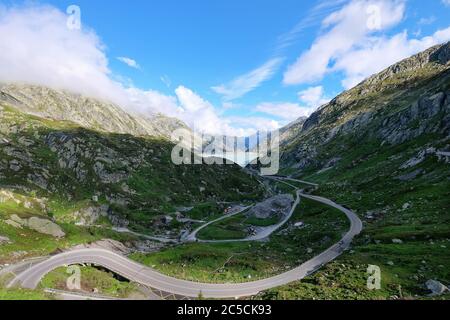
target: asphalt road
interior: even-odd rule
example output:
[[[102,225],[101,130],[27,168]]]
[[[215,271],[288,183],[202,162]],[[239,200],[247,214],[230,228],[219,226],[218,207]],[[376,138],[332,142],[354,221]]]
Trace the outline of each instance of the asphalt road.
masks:
[[[301,196],[329,205],[341,211],[347,216],[351,223],[350,229],[340,242],[334,245],[322,253],[292,270],[276,276],[261,280],[237,284],[210,284],[186,281],[167,276],[113,252],[101,249],[84,249],[67,252],[54,256],[49,259],[31,267],[20,274],[8,286],[20,285],[25,288],[34,289],[45,275],[57,268],[74,264],[89,263],[104,267],[130,280],[149,287],[187,297],[198,297],[200,293],[206,298],[234,298],[254,295],[262,291],[300,280],[311,274],[338,257],[343,251],[349,247],[352,239],[362,231],[362,222],[352,211],[322,197],[301,194]]]
[[[252,207],[250,206],[246,206],[248,207],[243,207],[239,210],[233,213],[225,215],[209,222],[204,224],[196,229],[186,237],[183,241],[188,242],[193,242],[198,241],[197,236],[198,233],[205,228],[210,225],[223,220],[237,215],[242,213],[248,209]]]
[[[265,239],[278,230],[288,222],[292,216],[296,208],[300,202],[300,191],[297,191],[297,197],[291,209],[287,215],[277,224],[272,226],[266,227],[255,235],[242,239],[218,240],[202,240],[197,238],[197,234],[203,229],[212,224],[243,212],[244,210],[234,214],[226,216],[220,218],[210,222],[198,228],[192,233],[187,237],[188,241],[194,241],[202,243],[221,243],[242,242],[246,242],[257,241]]]

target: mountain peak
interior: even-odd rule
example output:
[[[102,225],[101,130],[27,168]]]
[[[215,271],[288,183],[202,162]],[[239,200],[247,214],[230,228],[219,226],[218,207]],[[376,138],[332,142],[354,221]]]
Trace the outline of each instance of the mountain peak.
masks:
[[[407,72],[411,72],[424,67],[429,63],[433,63],[441,67],[445,66],[449,63],[450,59],[450,42],[439,45],[434,46],[424,51],[405,59],[370,77],[361,83],[360,85],[367,86],[372,86],[389,78],[397,74]]]
[[[70,121],[86,128],[105,132],[131,134],[138,136],[156,136],[166,138],[170,138],[172,132],[179,127],[188,128],[183,122],[177,119],[170,118],[161,114],[149,115],[137,115],[127,111],[121,107],[113,103],[96,99],[67,91],[54,89],[43,86],[22,84],[2,84],[0,87],[0,101],[14,107],[23,112],[34,115],[50,119],[62,121]]]

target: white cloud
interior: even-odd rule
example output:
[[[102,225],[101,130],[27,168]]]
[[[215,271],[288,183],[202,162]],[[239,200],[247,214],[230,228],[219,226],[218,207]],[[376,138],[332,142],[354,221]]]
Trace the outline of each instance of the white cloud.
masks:
[[[226,101],[222,103],[222,108],[226,110],[240,108],[238,107],[242,107],[242,104]]]
[[[436,21],[436,17],[432,16],[431,16],[427,18],[421,18],[418,22],[419,25],[428,25],[432,24]]]
[[[290,66],[284,75],[284,84],[291,84],[311,83],[322,79],[328,71],[332,62],[352,49],[354,45],[363,42],[367,36],[372,34],[389,28],[401,21],[403,17],[405,9],[405,5],[403,0],[353,0],[341,9],[333,13],[324,19],[322,23],[324,33],[316,39],[310,49],[301,55],[294,64]]]
[[[168,96],[153,90],[149,90],[145,91],[137,88],[129,88],[127,91],[133,111],[139,114],[148,114],[149,110],[180,119],[198,132],[204,132],[210,134],[224,134],[232,136],[246,136],[254,134],[258,130],[262,130],[268,127],[272,128],[278,128],[278,123],[274,126],[270,120],[258,119],[246,119],[239,117],[226,117],[222,116],[220,111],[212,104],[190,89],[183,86],[178,86],[175,91],[175,96]]]
[[[446,6],[450,6],[450,0],[442,0],[442,3]]]
[[[138,63],[134,60],[130,58],[126,57],[117,57],[117,61],[118,60],[124,63],[130,67],[132,67],[130,68],[140,69],[140,67]]]
[[[311,9],[303,19],[288,32],[279,36],[276,47],[276,51],[279,52],[286,48],[291,46],[296,40],[299,34],[305,30],[319,24],[325,15],[334,10],[338,8],[348,0],[321,0]]]
[[[347,89],[352,87],[369,76],[381,71],[385,68],[403,59],[437,44],[450,40],[450,28],[439,30],[432,35],[417,39],[408,39],[408,32],[404,31],[389,37],[378,33],[401,22],[405,11],[405,4],[403,0],[388,1],[384,0],[354,0],[340,10],[331,14],[322,22],[325,32],[316,39],[310,49],[301,55],[297,61],[289,67],[284,76],[284,83],[289,84],[309,83],[321,80],[329,73],[334,72],[343,73],[342,85]],[[374,22],[379,28],[372,28]],[[376,15],[371,17],[365,14]]]
[[[299,99],[309,107],[317,108],[326,103],[330,101],[330,99],[326,98],[324,92],[324,88],[321,86],[317,86],[315,87],[311,87],[298,93]]]
[[[434,45],[450,40],[450,27],[443,30],[439,30],[432,35],[424,37],[420,39],[408,39],[408,33],[405,31],[390,37],[375,37],[367,39],[366,43],[348,52],[337,61],[333,69],[345,72],[345,78],[342,83],[345,88],[351,88],[369,76],[378,72],[393,64],[414,54],[422,51]],[[358,63],[353,62],[358,61]]]
[[[169,88],[170,88],[172,83],[170,78],[168,77],[170,76],[164,75],[160,77],[160,80]]]
[[[66,25],[67,16],[60,11],[50,6],[35,6],[37,7],[13,8],[0,8],[0,33],[2,37],[0,44],[0,81],[9,82],[21,82],[44,85],[56,88],[72,90],[84,94],[108,99],[120,104],[124,104],[128,100],[121,84],[110,79],[111,72],[108,67],[108,60],[104,53],[104,46],[94,32],[87,30],[69,30]]]
[[[299,92],[298,96],[302,104],[285,102],[265,102],[260,104],[255,107],[255,111],[264,113],[290,122],[302,117],[308,117],[322,105],[330,101],[330,99],[326,98],[324,92],[324,88],[320,85],[315,87],[311,87]]]
[[[282,62],[282,58],[273,58],[258,68],[236,78],[229,83],[210,88],[217,93],[223,96],[226,101],[230,101],[241,97],[258,87],[264,82],[272,77],[275,72]]]
[[[262,117],[252,117],[246,116],[238,117],[234,116],[232,117],[228,117],[226,120],[230,123],[239,127],[245,128],[247,129],[239,129],[237,132],[239,136],[249,136],[253,135],[259,131],[272,131],[280,128],[281,126],[280,122],[273,119]]]
[[[273,120],[254,119],[250,119],[242,117],[220,117],[214,106],[210,103],[191,90],[183,86],[179,86],[175,91],[181,110],[177,116],[182,119],[189,125],[199,131],[211,134],[224,134],[232,136],[248,136],[253,134],[259,130],[278,128],[278,123],[271,121]]]
[[[176,96],[168,96],[154,90],[143,90],[135,87],[127,80],[125,86],[123,78],[112,73],[109,69],[104,46],[94,31],[86,29],[75,29],[71,30],[67,28],[67,16],[56,8],[49,6],[39,5],[9,8],[0,6],[0,33],[2,37],[0,44],[0,81],[42,85],[58,89],[62,89],[110,101],[119,105],[126,110],[144,115],[159,113],[178,118],[201,131],[212,133],[224,133],[232,135],[240,135],[253,134],[259,127],[268,125],[261,121],[250,123],[238,122],[234,123],[231,119],[223,117],[210,103],[197,95],[191,90],[181,86],[175,92]],[[138,64],[128,59],[122,60],[132,66]],[[246,125],[239,128],[239,123]]]
[[[144,90],[133,87],[126,89],[126,90],[129,101],[127,104],[135,112],[141,114],[157,113],[161,113],[171,117],[177,117],[182,110],[179,106],[176,97],[168,96],[154,90]]]
[[[303,107],[298,104],[294,103],[290,103],[282,102],[278,103],[266,102],[259,105],[255,108],[256,111],[261,112],[280,118],[284,120],[292,121],[297,119],[303,116],[308,116],[316,109],[313,107]]]

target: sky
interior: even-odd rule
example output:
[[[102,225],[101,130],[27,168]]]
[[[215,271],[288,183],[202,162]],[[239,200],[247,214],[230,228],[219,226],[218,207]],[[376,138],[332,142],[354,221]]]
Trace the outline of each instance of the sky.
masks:
[[[179,118],[198,131],[207,133],[246,136],[261,130],[274,130],[302,116],[307,116],[340,93],[394,63],[434,45],[450,40],[450,0],[328,0],[310,1],[288,0],[152,0],[116,1],[98,0],[0,1],[0,81],[38,84],[68,90],[111,101],[132,112],[144,116],[160,113]]]

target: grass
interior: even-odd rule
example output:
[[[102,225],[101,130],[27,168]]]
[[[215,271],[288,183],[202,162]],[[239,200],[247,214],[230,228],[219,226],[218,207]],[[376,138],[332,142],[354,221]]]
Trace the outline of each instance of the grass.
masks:
[[[300,282],[295,282],[291,284],[265,291],[252,299],[275,300],[344,300],[359,300],[363,299],[378,300],[383,299],[390,294],[390,290],[374,291],[367,289],[367,265],[356,263],[350,260],[340,259],[339,262],[332,262],[323,267],[319,272],[306,278]],[[393,289],[392,293],[397,292]]]
[[[448,285],[450,281],[450,272],[448,268],[450,264],[450,222],[449,181],[441,177],[447,170],[443,164],[430,159],[420,165],[428,174],[408,182],[394,182],[388,173],[400,164],[380,160],[373,161],[369,158],[355,170],[345,171],[338,168],[327,173],[333,176],[333,183],[322,185],[318,191],[320,195],[332,198],[356,211],[364,221],[364,232],[354,243],[353,253],[342,256],[329,267],[339,270],[336,274],[323,269],[308,280],[283,287],[270,290],[261,296],[262,298],[315,299],[390,299],[396,298],[415,299],[427,298],[428,290],[424,287],[427,280],[434,279]],[[368,265],[378,265],[382,271],[382,289],[378,291],[368,291],[365,287],[366,274],[365,270]],[[341,181],[350,181],[354,183],[336,187]],[[374,215],[374,219],[366,219],[369,210]],[[393,239],[399,239],[404,243],[398,244],[393,243]],[[405,162],[405,158],[399,159],[399,163]],[[405,202],[411,206],[404,209]],[[357,192],[354,185],[358,186]]]
[[[417,299],[427,297],[428,292],[423,284],[430,279],[435,279],[445,282],[449,275],[448,267],[450,260],[446,247],[442,249],[441,245],[449,246],[449,241],[436,243],[435,245],[415,243],[399,245],[394,244],[384,245],[368,245],[362,246],[356,245],[352,253],[348,253],[326,266],[316,274],[300,282],[296,282],[289,285],[269,290],[261,294],[256,298],[269,299],[335,299],[339,300],[346,299]],[[381,270],[381,290],[368,290],[367,285],[367,269],[369,265],[378,265]]]
[[[418,154],[418,152],[433,145],[439,150],[449,144],[447,139],[435,134],[426,134],[407,142],[396,145],[381,145],[381,141],[372,139],[368,136],[362,139],[354,136],[341,136],[321,147],[318,158],[328,159],[330,154],[339,154],[344,155],[335,168],[317,174],[319,166],[309,166],[296,175],[304,180],[316,182],[321,186],[315,193],[333,200],[350,208],[357,213],[364,222],[363,234],[354,241],[351,253],[347,253],[308,279],[262,293],[258,298],[280,299],[437,299],[428,297],[429,292],[425,286],[426,280],[435,279],[447,286],[450,282],[450,240],[450,180],[448,180],[448,164],[438,161],[436,156],[430,155],[421,163],[411,168],[401,169],[402,164]],[[381,268],[382,282],[381,290],[370,291],[366,287],[368,265],[376,265]],[[409,181],[401,181],[395,178],[419,169],[423,173]],[[393,243],[393,239],[400,239],[402,243]]]
[[[149,254],[133,254],[130,258],[172,276],[185,280],[219,283],[251,281],[276,275],[289,270],[301,264],[340,240],[342,234],[348,230],[349,224],[344,214],[334,209],[319,203],[306,199],[297,207],[285,232],[272,235],[269,241],[264,243],[258,242],[240,242],[220,244],[204,243],[191,243],[164,249],[160,252]],[[307,226],[303,229],[292,228],[292,223],[302,220]]]
[[[276,216],[266,219],[259,219],[255,217],[248,217],[246,212],[233,216],[212,224],[201,230],[198,234],[198,238],[202,240],[226,240],[245,239],[248,235],[248,228],[256,226],[262,227],[266,227],[274,225],[278,223],[280,219]]]
[[[53,296],[42,291],[38,290],[13,289],[8,289],[0,288],[0,301],[5,300],[21,301],[28,300],[52,300]]]
[[[115,232],[107,229],[91,227],[79,227],[69,223],[61,225],[66,235],[63,239],[57,239],[50,236],[39,233],[27,228],[19,229],[15,228],[4,223],[4,220],[8,218],[10,212],[5,210],[4,206],[0,213],[0,235],[8,237],[12,243],[0,245],[0,263],[11,263],[18,260],[38,256],[45,256],[57,251],[66,249],[79,244],[84,244],[107,238],[124,242],[136,238],[133,236]],[[14,209],[12,212],[16,212]]]
[[[247,217],[246,218],[244,221],[248,224],[252,226],[266,227],[271,226],[276,224],[281,221],[280,220],[279,217],[275,216],[265,219],[260,219],[256,217],[253,216]]]
[[[132,293],[137,291],[137,287],[136,285],[125,280],[116,278],[113,273],[100,269],[95,268],[93,267],[86,266],[80,267],[81,275],[80,283],[81,285],[79,292],[92,293],[96,290],[97,294],[119,298],[126,298]],[[66,268],[58,268],[45,276],[40,284],[40,288],[44,289],[48,288],[66,291],[72,291],[67,288],[67,279],[71,276],[67,272]]]
[[[211,220],[211,219],[216,217],[222,213],[223,213],[224,206],[213,202],[207,202],[203,203],[199,203],[193,206],[193,209],[187,212],[185,212],[185,214],[188,218],[196,220]]]
[[[5,106],[1,116],[3,125],[0,134],[9,140],[7,148],[0,149],[0,160],[5,161],[18,160],[21,168],[16,173],[0,165],[0,187],[35,198],[47,198],[49,209],[44,215],[50,214],[59,221],[74,223],[72,215],[74,211],[90,206],[114,203],[114,213],[130,221],[130,226],[154,232],[153,219],[159,216],[174,213],[177,206],[205,204],[203,208],[195,208],[192,215],[205,217],[209,214],[214,214],[217,210],[213,203],[219,201],[253,201],[262,197],[263,191],[254,177],[249,176],[238,165],[174,165],[171,160],[172,143],[164,139],[107,133],[81,128],[69,122],[50,121],[37,117],[24,114],[14,108]],[[105,182],[95,170],[101,162],[103,176],[109,176],[120,173],[120,181]],[[45,177],[45,187],[36,185],[29,179],[30,175]],[[23,146],[20,142],[24,138],[32,142],[25,153]],[[91,202],[93,195],[98,195],[98,203]],[[8,130],[16,126],[21,130]],[[20,159],[30,159],[29,163]],[[50,147],[49,140],[54,142]],[[63,143],[59,137],[64,137]]]
[[[129,236],[94,227],[77,227],[74,212],[87,208],[107,205],[114,215],[128,220],[130,229],[147,234],[160,234],[170,230],[176,236],[183,226],[174,222],[168,226],[156,226],[155,220],[164,215],[174,215],[177,207],[195,205],[189,216],[206,219],[217,214],[222,208],[213,203],[220,201],[251,201],[261,198],[263,191],[255,179],[244,172],[239,166],[175,165],[171,162],[172,143],[164,139],[108,133],[85,129],[66,121],[53,121],[25,114],[10,106],[2,106],[0,135],[8,140],[7,145],[0,147],[0,190],[14,193],[14,200],[0,201],[0,235],[9,237],[12,243],[0,246],[0,263],[10,263],[24,258],[45,255],[77,245],[107,238],[123,241],[130,240]],[[4,223],[13,213],[23,217],[37,216],[53,220],[65,230],[66,237],[58,240],[26,229],[16,229]],[[105,182],[93,168],[98,162],[104,166],[103,175],[121,173],[122,181]],[[8,163],[16,159],[21,166],[17,172],[9,169]],[[107,218],[102,218],[94,224],[111,226]],[[44,183],[35,184],[29,176],[40,177],[36,181]],[[25,149],[23,140],[31,142]],[[98,201],[92,201],[94,195],[98,197]]]
[[[201,230],[198,234],[198,238],[201,240],[237,240],[246,238],[248,235],[244,227],[241,223],[228,221],[223,224],[219,223],[211,225]]]

